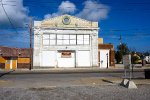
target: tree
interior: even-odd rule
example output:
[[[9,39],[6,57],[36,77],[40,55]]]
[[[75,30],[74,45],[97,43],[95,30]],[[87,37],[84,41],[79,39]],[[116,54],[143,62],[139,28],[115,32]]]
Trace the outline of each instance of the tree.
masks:
[[[150,52],[146,51],[148,52],[144,52],[145,57],[146,56],[149,56],[150,54]]]
[[[117,50],[121,53],[122,53],[122,55],[130,54],[128,53],[130,52],[128,46],[124,43],[122,44],[117,46]]]
[[[139,55],[135,53],[131,53],[131,55],[132,63],[135,64],[139,63],[140,59],[140,56]]]
[[[117,63],[120,63],[122,58],[121,57],[121,53],[118,51],[116,51],[115,54],[115,58]]]
[[[142,63],[142,57],[143,59],[142,55],[143,56],[141,52],[137,52],[136,49],[130,49],[131,59],[133,64]]]
[[[128,46],[124,43],[122,44],[117,46],[117,49],[115,53],[115,58],[117,62],[118,63],[122,63],[122,59],[123,55],[129,54],[129,50]]]

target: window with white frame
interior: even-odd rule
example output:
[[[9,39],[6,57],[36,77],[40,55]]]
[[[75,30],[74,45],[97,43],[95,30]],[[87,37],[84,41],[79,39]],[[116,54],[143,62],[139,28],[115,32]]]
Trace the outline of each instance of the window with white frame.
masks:
[[[65,45],[69,45],[69,35],[63,35],[63,44]]]
[[[69,42],[70,38],[69,34],[67,35],[57,35],[57,45],[69,45]]]
[[[50,45],[56,45],[56,35],[54,34],[50,34]]]
[[[55,45],[89,45],[90,43],[90,35],[88,34],[89,35],[84,34],[86,35],[82,34],[83,35],[79,34],[56,34],[58,35],[54,34],[43,34],[43,44],[44,46]]]
[[[49,37],[49,34],[43,34],[43,45],[49,45],[49,39],[50,41]]]
[[[88,35],[84,35],[84,43],[85,45],[89,45],[90,43],[90,36]]]
[[[89,45],[90,43],[90,36],[88,35],[77,35],[77,44],[80,45]]]
[[[76,35],[70,35],[70,45],[76,45]]]
[[[63,35],[57,35],[57,45],[63,45]]]
[[[84,38],[83,40],[84,35],[77,35],[77,43],[78,45],[82,45],[84,42],[83,43]]]

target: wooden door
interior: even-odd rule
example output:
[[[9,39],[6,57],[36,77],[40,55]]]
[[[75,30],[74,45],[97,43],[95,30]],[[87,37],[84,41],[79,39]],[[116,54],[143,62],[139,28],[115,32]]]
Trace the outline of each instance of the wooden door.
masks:
[[[15,70],[17,69],[17,60],[12,60],[12,69]]]
[[[5,68],[6,70],[10,70],[10,60],[7,60],[6,64],[5,62]]]

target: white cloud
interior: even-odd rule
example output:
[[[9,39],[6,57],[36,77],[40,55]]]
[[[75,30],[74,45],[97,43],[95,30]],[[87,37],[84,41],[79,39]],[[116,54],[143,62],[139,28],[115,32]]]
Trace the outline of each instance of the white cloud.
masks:
[[[84,6],[82,10],[80,11],[78,12],[80,13],[75,14],[75,16],[85,19],[93,21],[97,21],[107,18],[108,13],[109,11],[109,7],[105,5],[95,1],[88,0],[84,2],[83,5]],[[58,11],[54,13],[45,15],[44,18],[50,18],[55,17],[61,15],[65,13],[74,14],[76,10],[77,9],[75,4],[69,1],[62,1],[61,5],[58,7]]]
[[[74,13],[76,9],[76,6],[72,3],[69,1],[63,1],[59,7],[60,8],[58,8],[61,13]]]
[[[77,16],[81,18],[82,18],[93,21],[97,21],[107,18],[108,13],[109,9],[109,7],[103,4],[99,3],[95,1],[91,1],[89,0],[84,2],[84,7],[82,11],[75,15]]]
[[[43,17],[46,18],[50,18],[58,16],[66,13],[70,13],[71,14],[75,13],[76,9],[75,3],[74,5],[72,2],[68,1],[61,1],[63,2],[59,5],[58,10],[56,13],[48,14]]]
[[[12,1],[12,0],[3,0],[4,7],[8,15],[11,20],[11,21],[15,27],[20,27],[24,25],[24,22],[28,20],[28,12],[29,12],[27,8],[23,6],[23,0],[13,0],[13,1],[14,2],[10,2],[8,1]],[[3,7],[2,9],[2,5],[0,5],[0,21],[1,25],[0,23],[0,28],[7,27],[7,28],[11,26],[9,21],[5,13],[4,12]]]

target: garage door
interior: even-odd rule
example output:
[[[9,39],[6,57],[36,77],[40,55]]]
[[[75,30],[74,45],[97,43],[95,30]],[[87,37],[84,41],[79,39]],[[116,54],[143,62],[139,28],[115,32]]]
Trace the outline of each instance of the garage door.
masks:
[[[78,51],[77,53],[77,57],[78,67],[90,67],[90,51]]]
[[[100,68],[107,68],[107,65],[109,68],[109,50],[100,50],[100,56],[99,54],[100,58]],[[107,57],[108,54],[108,59]],[[108,62],[108,66],[107,64]]]
[[[41,61],[42,59],[41,63],[42,61],[42,66],[40,67],[44,66],[42,67],[54,67],[56,64],[56,52],[54,51],[42,51],[42,54]]]
[[[75,67],[75,52],[65,51],[63,52],[58,52],[57,55],[58,67]]]

